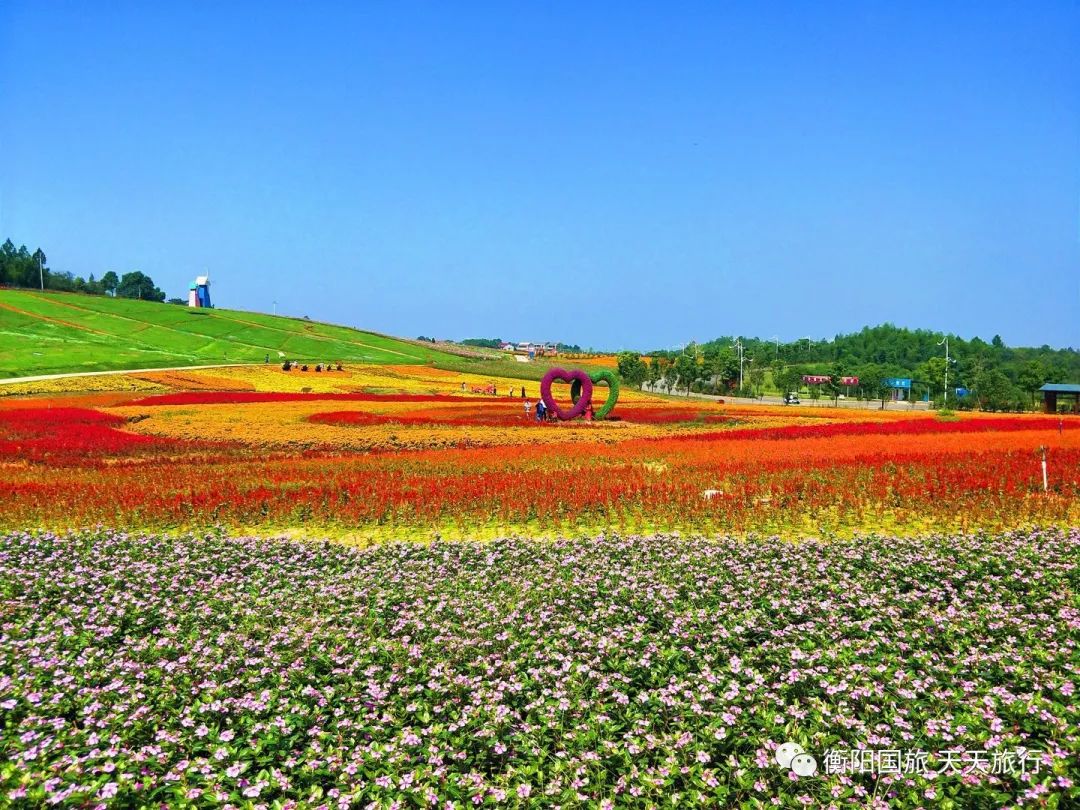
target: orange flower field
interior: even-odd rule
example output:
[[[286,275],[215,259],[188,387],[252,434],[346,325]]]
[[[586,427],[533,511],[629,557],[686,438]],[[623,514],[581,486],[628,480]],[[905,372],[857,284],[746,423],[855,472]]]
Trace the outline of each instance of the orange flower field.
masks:
[[[201,528],[220,524],[250,531],[332,535],[360,542],[393,537],[583,534],[602,530],[766,533],[787,536],[869,533],[913,534],[931,529],[971,530],[1062,523],[1080,520],[1080,419],[1067,417],[973,414],[943,419],[926,412],[732,405],[625,391],[610,421],[539,424],[525,412],[520,386],[534,404],[539,390],[536,381],[485,378],[416,366],[389,366],[309,374],[262,367],[90,377],[26,384],[0,399],[0,522],[5,527],[71,528],[103,524],[131,528]],[[1048,460],[1048,490],[1042,490],[1041,447]],[[497,396],[474,392],[494,384]]]

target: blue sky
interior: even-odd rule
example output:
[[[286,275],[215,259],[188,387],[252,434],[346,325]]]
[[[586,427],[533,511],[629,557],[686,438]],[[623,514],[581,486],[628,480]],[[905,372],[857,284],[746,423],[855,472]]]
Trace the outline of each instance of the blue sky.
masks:
[[[1025,344],[1080,345],[1080,5],[1060,3],[643,4],[627,3],[57,3],[8,1],[0,5],[0,236],[44,247],[54,268],[83,274],[142,269],[172,295],[181,295],[194,275],[210,271],[217,305],[316,317],[397,334],[566,341],[610,349],[659,347],[726,334],[823,337],[885,321]]]

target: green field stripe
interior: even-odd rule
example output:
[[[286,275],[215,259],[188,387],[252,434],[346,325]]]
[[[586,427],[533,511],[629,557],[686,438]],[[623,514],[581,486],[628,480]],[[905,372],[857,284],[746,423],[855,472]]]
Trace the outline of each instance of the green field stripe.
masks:
[[[69,321],[41,312],[37,312],[20,307],[11,304],[0,302],[0,311],[12,313],[29,317],[44,322],[73,329],[95,333],[104,334],[84,324],[80,324]]]
[[[342,343],[378,351],[396,354],[413,359],[423,359],[422,355],[411,354],[354,340],[341,339],[325,335],[312,334],[302,336],[315,340],[327,341],[337,344]],[[260,324],[240,318],[232,317],[218,313],[217,317],[224,319],[246,324],[257,328],[283,332],[287,334],[296,335],[281,327],[265,325]]]
[[[136,318],[130,316],[103,312],[99,310],[83,307],[67,302],[56,302],[58,305],[134,323],[142,324],[145,329],[157,329],[164,330],[187,337],[197,336],[209,341],[221,340],[220,336],[211,335],[190,330],[186,331],[175,327]],[[231,340],[232,344],[242,345],[262,351],[272,350],[269,346],[245,343],[238,340]],[[38,294],[30,293],[31,297],[42,298]],[[176,305],[155,304],[159,306],[174,306]]]
[[[460,360],[453,355],[386,336],[341,325],[237,310],[199,309],[137,300],[44,291],[0,289],[0,376],[7,377],[76,371],[98,371],[164,365],[204,364],[224,361],[257,362],[281,352],[287,357],[308,362],[331,361],[372,364],[444,364]]]
[[[156,329],[167,330],[187,337],[198,336],[210,341],[227,340],[233,345],[246,346],[262,352],[281,350],[282,344],[270,345],[262,343],[253,343],[240,339],[234,335],[213,334],[205,328],[197,330],[191,327],[187,330],[157,322],[150,322],[133,316],[103,311],[95,307],[83,306],[69,302],[54,301],[39,294],[29,292],[29,295],[44,302],[106,317],[141,324],[144,329]],[[422,356],[396,351],[387,347],[380,347],[353,341],[343,341],[316,335],[279,329],[226,316],[215,310],[207,310],[197,316],[204,323],[188,323],[192,327],[203,327],[215,325],[215,321],[226,321],[242,323],[264,331],[280,331],[294,339],[330,342],[338,344],[336,353],[340,353],[340,344],[355,345],[374,352],[396,354],[410,359],[423,360]],[[306,346],[296,351],[312,356],[317,356],[320,346]],[[194,350],[213,353],[215,347],[211,344]],[[147,302],[147,306],[162,306],[159,304]],[[180,311],[188,314],[192,311],[186,308]],[[173,313],[166,311],[166,316]],[[377,356],[369,359],[377,360]]]

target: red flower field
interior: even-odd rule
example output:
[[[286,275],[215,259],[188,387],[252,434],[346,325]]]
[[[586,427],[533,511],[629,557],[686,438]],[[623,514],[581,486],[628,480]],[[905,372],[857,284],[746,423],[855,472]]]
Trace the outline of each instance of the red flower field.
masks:
[[[506,533],[576,533],[602,529],[767,532],[788,535],[882,531],[911,533],[945,525],[961,529],[1076,521],[1080,490],[1080,419],[1055,417],[970,415],[947,422],[930,414],[824,409],[745,408],[639,397],[616,409],[619,420],[604,423],[536,424],[517,399],[399,392],[198,391],[108,400],[85,398],[95,407],[71,407],[79,398],[6,400],[0,412],[0,523],[7,527],[46,526],[202,527],[220,523],[252,528],[329,532],[358,538]],[[1040,447],[1048,451],[1049,487],[1042,491]],[[322,410],[329,401],[349,409]]]

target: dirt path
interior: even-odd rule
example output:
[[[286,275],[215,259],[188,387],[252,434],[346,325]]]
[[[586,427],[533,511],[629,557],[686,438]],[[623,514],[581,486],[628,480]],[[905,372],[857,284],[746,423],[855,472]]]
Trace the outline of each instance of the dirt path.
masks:
[[[263,363],[227,363],[223,364],[199,365],[112,370],[84,372],[76,372],[17,377],[0,379],[0,385],[43,381],[68,378],[158,372],[181,371],[266,365]]]

